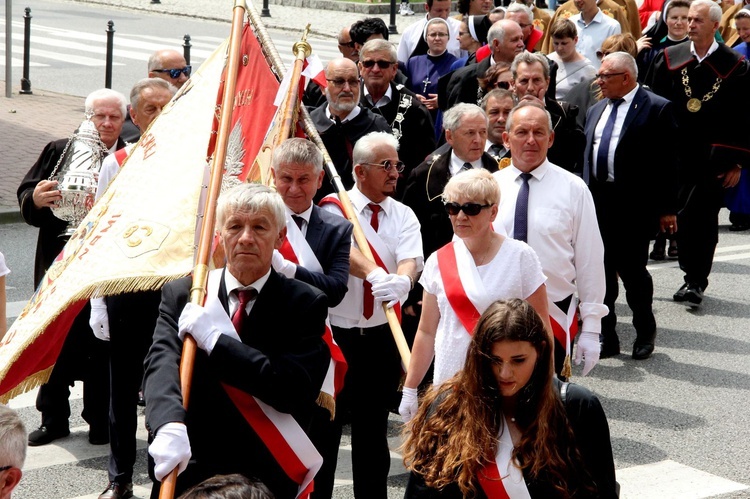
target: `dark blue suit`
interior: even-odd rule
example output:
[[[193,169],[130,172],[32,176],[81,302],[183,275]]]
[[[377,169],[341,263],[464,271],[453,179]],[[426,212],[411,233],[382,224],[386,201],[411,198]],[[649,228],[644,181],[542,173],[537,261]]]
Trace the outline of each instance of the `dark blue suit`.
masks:
[[[313,206],[305,238],[323,269],[324,273],[313,272],[298,265],[295,278],[314,286],[323,291],[328,296],[329,307],[335,307],[342,301],[348,289],[347,285],[349,273],[349,258],[351,243],[352,225],[348,220],[320,209],[317,205]]]
[[[671,102],[639,87],[627,112],[617,143],[610,143],[610,150],[615,149],[613,169],[615,179],[611,182],[601,182],[596,179],[593,146],[595,129],[609,101],[604,98],[588,110],[585,131],[587,142],[585,150],[583,178],[590,187],[596,207],[598,221],[605,249],[604,259],[606,284],[605,304],[609,307],[609,313],[602,321],[602,332],[606,341],[616,341],[614,305],[618,294],[618,274],[626,288],[626,299],[633,312],[633,324],[637,333],[636,343],[652,343],[656,332],[656,325],[652,310],[653,282],[646,268],[650,239],[659,231],[659,216],[677,213],[677,161],[673,152],[676,141],[676,125]]]

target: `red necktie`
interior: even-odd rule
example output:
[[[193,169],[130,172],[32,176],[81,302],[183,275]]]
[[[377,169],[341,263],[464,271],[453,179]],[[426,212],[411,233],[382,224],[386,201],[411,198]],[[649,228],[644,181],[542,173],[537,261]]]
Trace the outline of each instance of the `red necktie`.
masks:
[[[246,307],[248,303],[256,298],[257,294],[257,290],[250,288],[251,289],[239,290],[236,292],[239,300],[239,305],[232,318],[232,322],[237,333],[241,334],[242,327],[245,319],[247,318]]]
[[[374,298],[372,294],[372,285],[365,279],[363,282],[364,289],[363,302],[363,315],[366,320],[372,317],[374,309]],[[382,208],[378,204],[370,203],[368,205],[372,212],[370,224],[376,233],[379,227],[378,214]]]

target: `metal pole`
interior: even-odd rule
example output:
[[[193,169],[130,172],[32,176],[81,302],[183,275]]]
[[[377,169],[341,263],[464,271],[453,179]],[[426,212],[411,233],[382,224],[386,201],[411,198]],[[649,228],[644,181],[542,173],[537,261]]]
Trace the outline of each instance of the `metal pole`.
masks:
[[[389,23],[390,21],[389,30],[389,34],[398,34],[396,23],[396,0],[390,0],[390,16]]]
[[[184,58],[186,62],[187,65],[190,65],[190,60],[191,42],[191,38],[189,34],[185,34],[184,36],[183,51]]]
[[[5,0],[5,94],[6,98],[12,98],[12,0]]]
[[[113,39],[115,31],[114,28],[114,24],[112,20],[108,20],[106,34],[107,34],[106,57],[105,82],[105,88],[111,89],[112,85],[112,75],[113,53]]]
[[[23,76],[21,80],[21,87],[20,94],[32,94],[29,72],[30,64],[30,29],[32,16],[30,14],[31,9],[27,7],[25,8],[24,23],[24,48],[23,71]]]
[[[261,13],[261,17],[271,17],[271,14],[269,8],[269,0],[263,0],[263,3]]]

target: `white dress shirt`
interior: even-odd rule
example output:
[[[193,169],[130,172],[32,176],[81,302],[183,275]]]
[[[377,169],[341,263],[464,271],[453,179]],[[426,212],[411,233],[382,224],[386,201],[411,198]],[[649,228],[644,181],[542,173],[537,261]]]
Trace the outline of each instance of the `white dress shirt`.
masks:
[[[450,150],[451,158],[449,167],[451,176],[454,176],[460,172],[466,162],[455,154],[454,150]],[[483,168],[483,165],[481,157],[480,158],[470,163],[473,169],[479,169]]]
[[[300,230],[302,233],[303,237],[306,237],[307,228],[308,228],[313,207],[312,202],[310,207],[306,210],[301,213],[293,213],[286,205],[285,208],[286,216],[288,220],[294,220],[290,217],[294,216],[302,218],[304,222],[300,228]]]
[[[377,102],[373,102],[372,97],[365,84],[362,89],[367,100],[372,106],[377,107],[381,107],[385,106],[391,102],[393,97],[393,94],[391,85],[388,85],[385,93]]]
[[[545,160],[541,165],[531,172],[528,208],[528,244],[535,250],[547,279],[547,295],[551,301],[558,302],[577,292],[584,331],[597,333],[601,332],[601,318],[607,314],[608,308],[603,304],[605,285],[603,260],[604,250],[592,197],[588,188],[581,178]],[[521,171],[512,165],[493,174],[500,186],[501,197],[498,216],[494,225],[503,227],[508,234],[513,234],[516,200],[522,181],[520,177]]]
[[[639,88],[638,84],[634,89],[623,97],[624,101],[618,107],[607,157],[608,173],[607,181],[614,181],[614,171],[613,166],[616,149],[626,116],[632,104],[635,95]],[[592,151],[593,171],[597,172],[596,160],[598,156],[598,152],[601,142],[601,138],[607,122],[610,116],[613,106],[610,101],[606,106],[595,128],[593,140]]]
[[[228,298],[228,302],[229,318],[233,317],[239,305],[239,298],[237,293],[233,292],[252,288],[259,294],[270,276],[271,269],[269,269],[266,274],[247,286],[243,286],[231,273],[227,268],[224,273],[224,277]],[[248,316],[256,300],[257,299],[253,299],[248,302],[245,309]]]
[[[379,204],[381,209],[378,215],[378,234],[397,262],[412,258],[416,259],[417,273],[422,270],[424,262],[420,227],[420,223],[411,208],[389,197]],[[348,282],[348,291],[343,301],[336,307],[330,309],[330,321],[332,325],[344,328],[369,327],[381,325],[387,322],[382,306],[376,305],[370,319],[363,318],[363,280],[350,274]],[[368,205],[371,201],[355,187],[347,192],[355,210],[360,216],[360,223],[369,223],[372,213]],[[338,207],[325,203],[321,208],[343,217]],[[358,247],[353,238],[352,247]]]
[[[589,24],[585,24],[581,13],[571,16],[570,19],[576,26],[578,35],[578,40],[575,50],[590,60],[595,69],[599,69],[601,62],[597,57],[596,53],[601,47],[604,40],[610,36],[621,33],[621,27],[619,22],[605,14],[599,9],[597,13]]]

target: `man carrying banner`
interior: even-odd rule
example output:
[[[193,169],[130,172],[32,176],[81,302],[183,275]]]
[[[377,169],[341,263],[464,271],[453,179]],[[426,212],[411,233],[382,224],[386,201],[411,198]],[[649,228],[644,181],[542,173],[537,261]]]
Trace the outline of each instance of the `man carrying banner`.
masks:
[[[349,257],[351,246],[352,223],[338,216],[330,213],[313,204],[312,200],[324,177],[322,152],[311,142],[300,138],[292,138],[285,141],[273,152],[272,169],[275,185],[286,206],[286,217],[287,236],[280,250],[274,251],[273,266],[276,271],[290,278],[295,278],[319,288],[328,296],[330,306],[338,306],[346,294],[349,275]],[[325,337],[332,355],[331,363],[321,391],[310,431],[311,439],[321,453],[325,455],[325,446],[335,439],[330,436],[334,428],[333,418],[335,414],[334,398],[343,386],[346,364],[342,352],[334,341],[328,324]],[[313,497],[331,497],[333,482],[326,491],[326,484],[316,480]],[[332,462],[325,459],[320,474],[334,474],[336,465],[335,457]],[[337,448],[333,448],[327,453],[336,456]]]
[[[511,152],[512,162],[510,166],[493,174],[499,183],[501,195],[498,218],[494,222],[495,228],[529,244],[536,253],[546,276],[549,316],[555,338],[555,371],[566,378],[570,375],[566,360],[578,327],[576,297],[580,300],[580,311],[583,327],[577,343],[576,364],[585,361],[583,375],[587,374],[599,361],[601,318],[607,314],[607,308],[603,303],[605,292],[604,265],[604,249],[598,226],[593,199],[587,185],[579,178],[547,160],[547,153],[555,137],[549,112],[538,102],[524,101],[512,110],[506,122],[506,130],[503,134],[505,145]]]
[[[217,209],[217,227],[227,261],[226,268],[212,271],[209,275],[204,308],[188,302],[191,284],[189,277],[165,285],[153,343],[145,361],[146,424],[150,435],[151,474],[155,482],[151,497],[158,498],[161,480],[175,468],[181,473],[177,480],[175,496],[207,478],[219,474],[238,473],[261,480],[279,498],[292,498],[305,491],[322,460],[305,433],[330,361],[329,351],[323,339],[328,302],[324,293],[303,282],[281,276],[271,268],[274,249],[280,249],[286,234],[284,206],[281,197],[268,187],[258,184],[240,184],[221,195]],[[197,345],[188,410],[182,406],[179,366],[185,333],[192,335]]]
[[[150,346],[157,317],[161,293],[157,290],[128,293],[91,300],[91,317],[89,323],[96,337],[110,342],[110,408],[109,417],[110,451],[108,470],[108,486],[98,499],[118,499],[132,496],[132,477],[136,454],[137,404],[143,376],[143,361]],[[134,84],[130,94],[130,115],[134,124],[144,133],[178,89],[163,79],[155,78],[145,78]],[[103,194],[133,149],[132,143],[108,156],[102,163],[97,191],[97,199]],[[153,139],[146,135],[139,151],[148,154],[149,144]]]
[[[364,135],[353,148],[355,186],[348,193],[377,264],[365,258],[356,246],[351,248],[348,292],[342,303],[330,311],[334,338],[344,353],[348,366],[343,390],[337,400],[336,439],[328,448],[337,451],[343,423],[351,422],[352,465],[355,498],[387,498],[386,485],[390,463],[387,435],[388,409],[395,405],[395,396],[401,374],[399,354],[386,319],[382,303],[395,308],[398,315],[401,302],[405,299],[423,265],[423,256],[419,222],[411,209],[391,197],[395,191],[399,173],[404,167],[398,156],[398,141],[388,132],[376,132]],[[325,209],[343,216],[343,210],[337,196],[331,194],[320,203]],[[316,477],[316,486],[331,487],[334,478],[332,474]],[[336,461],[337,455],[324,455],[324,460]]]
[[[68,400],[70,393],[69,387],[77,378],[84,381],[84,408],[82,416],[90,424],[89,441],[93,444],[102,445],[108,442],[108,412],[109,398],[108,351],[106,344],[94,338],[88,325],[90,309],[86,306],[71,326],[60,354],[47,382],[40,387],[35,405],[42,414],[41,427],[29,434],[29,446],[44,445],[69,434],[70,406]],[[47,144],[36,162],[23,179],[17,191],[17,195],[22,216],[28,224],[39,228],[34,274],[34,285],[39,286],[46,271],[52,264],[69,238],[62,236],[69,223],[54,216],[51,209],[62,197],[55,180],[49,180],[62,157],[69,139],[61,139]],[[109,89],[101,89],[93,92],[86,98],[85,107],[96,127],[102,141],[111,153],[125,145],[119,137],[126,111],[126,101],[124,95]]]
[[[357,65],[349,59],[339,58],[329,62],[324,73],[328,84],[325,91],[327,102],[311,112],[310,116],[346,188],[353,186],[352,175],[352,151],[356,143],[362,136],[375,131],[391,131],[389,124],[384,118],[359,105],[360,95],[360,83]],[[326,181],[321,186],[315,198],[316,202],[333,191],[331,183]]]

